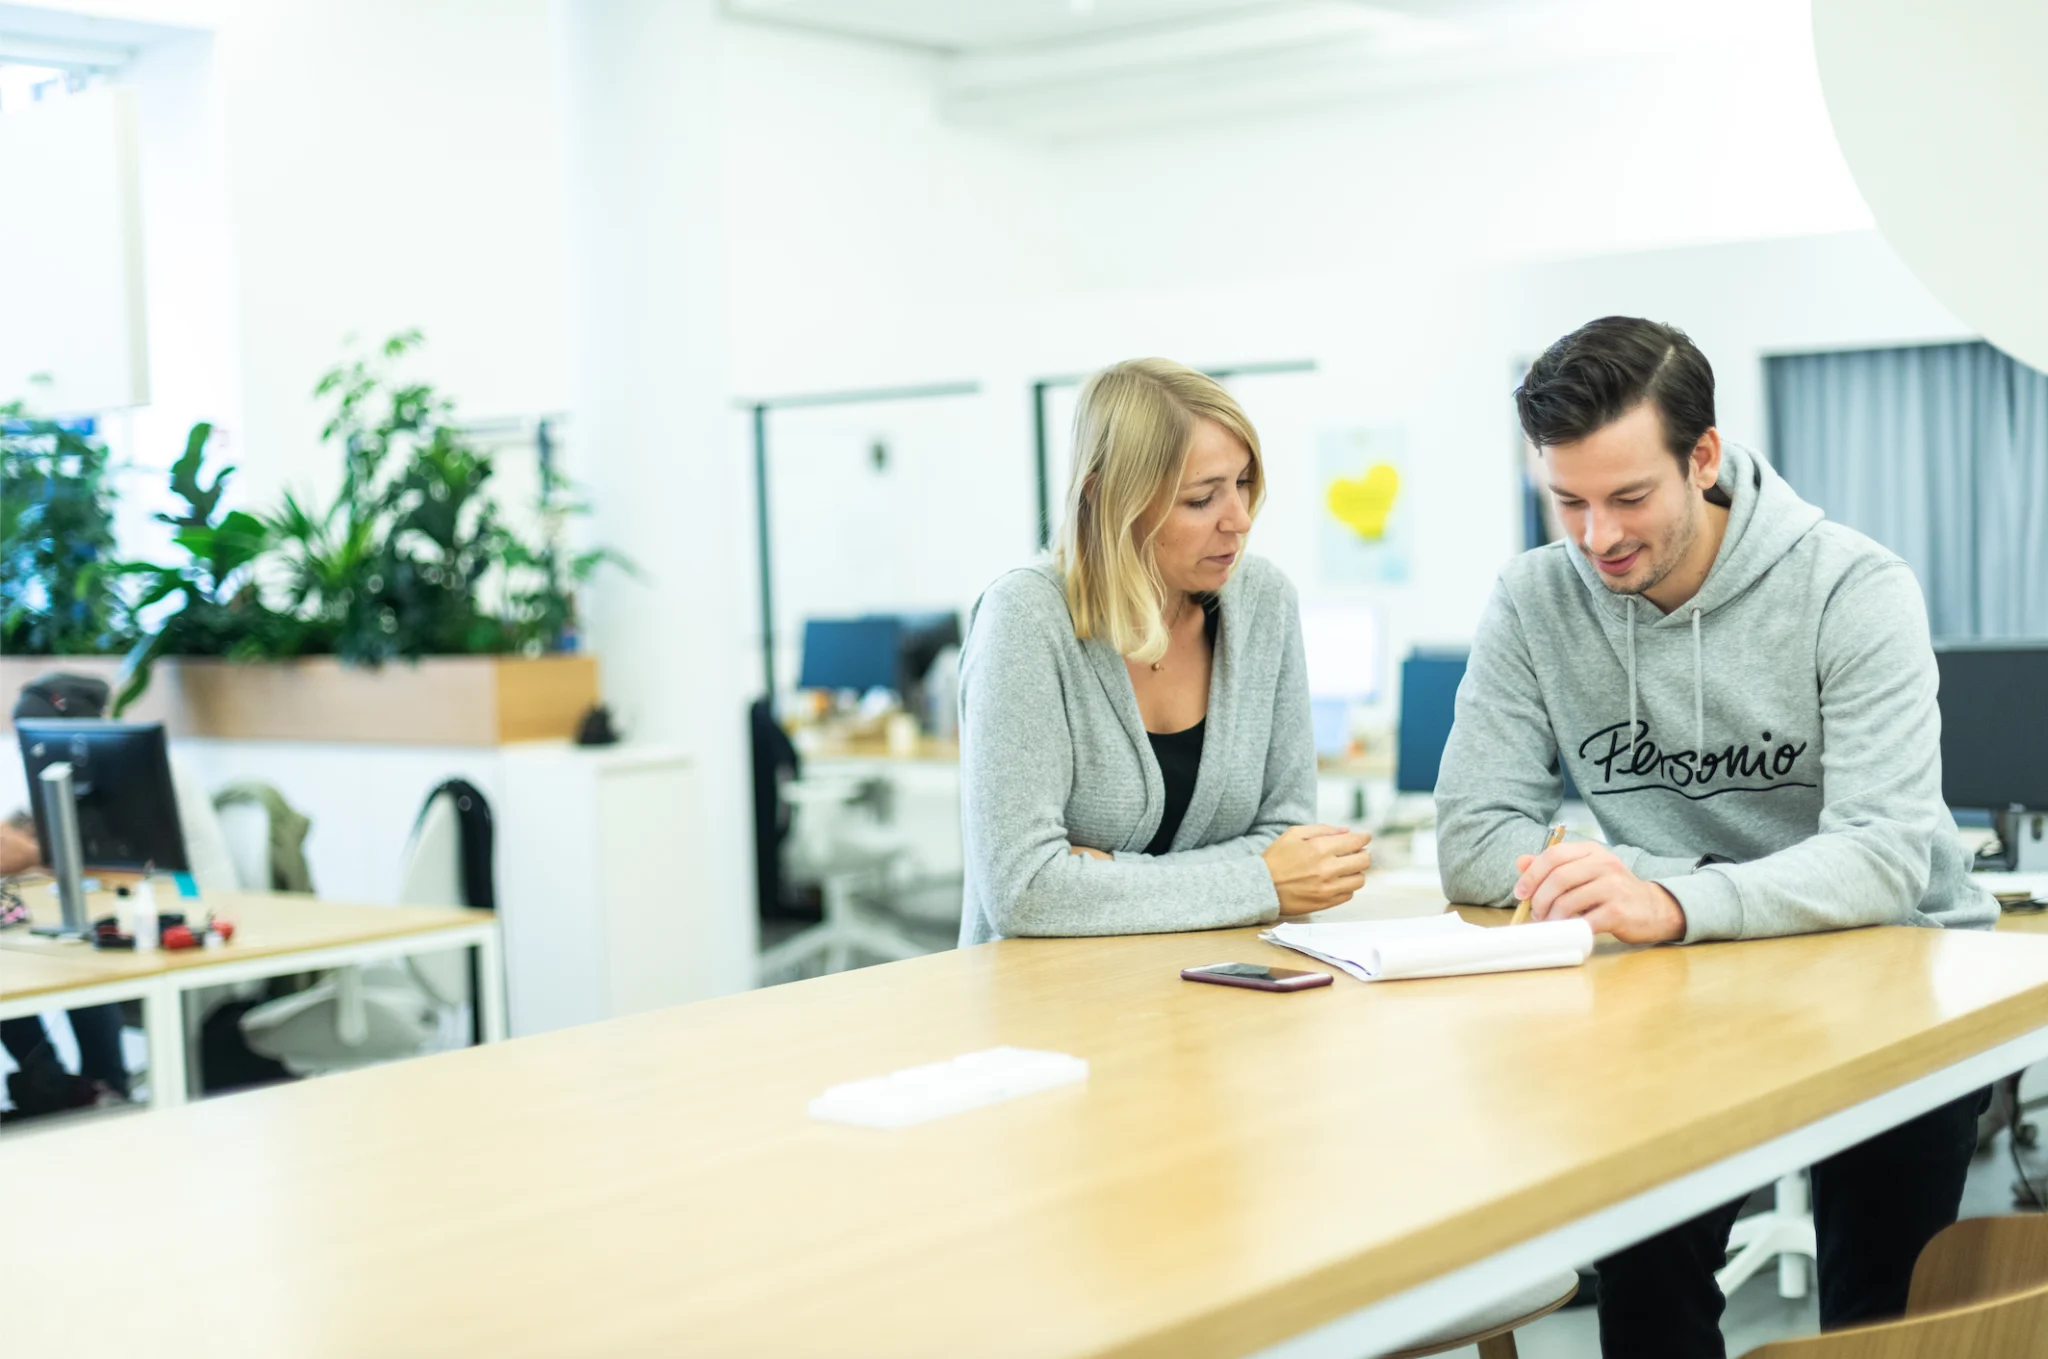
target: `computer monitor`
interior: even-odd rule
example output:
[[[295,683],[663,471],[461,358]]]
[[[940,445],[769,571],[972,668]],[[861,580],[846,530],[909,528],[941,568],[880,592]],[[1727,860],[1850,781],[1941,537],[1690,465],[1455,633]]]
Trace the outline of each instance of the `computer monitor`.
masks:
[[[1416,649],[1402,662],[1396,761],[1396,789],[1400,792],[1430,793],[1435,789],[1444,748],[1454,723],[1456,693],[1466,670],[1467,651]]]
[[[2048,812],[2048,640],[2024,642],[1946,643],[1937,646],[1944,800],[1952,807],[2004,811],[2018,808]]]
[[[800,689],[851,690],[862,693],[875,688],[896,690],[901,681],[902,624],[893,615],[851,619],[810,619],[805,622],[799,685]]]
[[[183,872],[188,870],[163,724],[70,719],[20,719],[15,722],[30,789],[38,788],[42,772],[54,763],[71,764],[83,863],[88,869]],[[45,863],[53,862],[53,846],[47,812],[40,797],[32,798],[40,851]]]
[[[1443,753],[1454,723],[1457,693],[1467,668],[1468,652],[1462,649],[1429,650],[1418,648],[1403,662],[1396,764],[1396,788],[1398,792],[1431,793],[1437,784]],[[1563,801],[1574,801],[1581,796],[1560,759]]]

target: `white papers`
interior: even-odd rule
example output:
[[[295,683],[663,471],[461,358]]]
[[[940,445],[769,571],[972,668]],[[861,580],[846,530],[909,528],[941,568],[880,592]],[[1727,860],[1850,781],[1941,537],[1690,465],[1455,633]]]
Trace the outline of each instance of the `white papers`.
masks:
[[[1340,968],[1361,980],[1376,981],[1575,966],[1582,964],[1592,951],[1593,933],[1583,919],[1489,928],[1470,924],[1452,913],[1422,918],[1359,922],[1281,923],[1260,937]]]
[[[899,1070],[891,1074],[832,1086],[807,1105],[813,1119],[878,1128],[901,1128],[1087,1079],[1089,1063],[1072,1055],[1004,1046],[970,1053],[945,1061]]]

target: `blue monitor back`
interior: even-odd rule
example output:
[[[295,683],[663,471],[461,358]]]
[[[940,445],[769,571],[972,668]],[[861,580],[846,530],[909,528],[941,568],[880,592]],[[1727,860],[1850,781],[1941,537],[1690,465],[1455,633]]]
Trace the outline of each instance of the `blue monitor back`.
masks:
[[[1453,725],[1457,689],[1466,671],[1467,653],[1463,651],[1414,651],[1402,662],[1399,724],[1397,734],[1396,791],[1425,793],[1434,791],[1444,749]]]
[[[1397,741],[1396,786],[1398,792],[1433,792],[1439,775],[1442,756],[1454,723],[1456,695],[1466,669],[1467,653],[1462,650],[1428,651],[1416,650],[1403,662],[1400,716]],[[1566,770],[1561,776],[1563,799],[1575,800],[1581,796]]]
[[[852,690],[863,693],[872,688],[897,689],[899,681],[898,661],[902,630],[901,622],[892,616],[851,619],[812,619],[805,622],[799,687],[805,689]]]

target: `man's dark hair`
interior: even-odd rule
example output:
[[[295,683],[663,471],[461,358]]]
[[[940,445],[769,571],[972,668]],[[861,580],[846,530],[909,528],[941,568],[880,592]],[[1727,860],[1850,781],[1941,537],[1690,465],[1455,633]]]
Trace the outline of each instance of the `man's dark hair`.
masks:
[[[1709,363],[1685,333],[1672,326],[1640,318],[1612,316],[1594,320],[1552,344],[1530,367],[1515,395],[1524,434],[1538,447],[1577,442],[1624,415],[1646,398],[1655,403],[1668,447],[1685,466],[1700,438],[1715,422],[1713,374]]]

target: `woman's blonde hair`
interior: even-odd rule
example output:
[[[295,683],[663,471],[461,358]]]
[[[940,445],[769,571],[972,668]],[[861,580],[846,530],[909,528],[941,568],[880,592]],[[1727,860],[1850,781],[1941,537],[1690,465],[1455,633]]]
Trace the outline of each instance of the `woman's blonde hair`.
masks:
[[[1197,420],[1209,419],[1233,435],[1249,449],[1250,509],[1255,516],[1265,492],[1259,437],[1237,402],[1212,378],[1171,360],[1149,358],[1124,361],[1093,374],[1081,389],[1075,420],[1073,466],[1055,560],[1064,574],[1066,595],[1077,638],[1103,637],[1124,656],[1148,663],[1163,657],[1170,639],[1163,615],[1168,590],[1157,567],[1153,545],[1166,508],[1179,489]],[[1162,510],[1141,542],[1137,532],[1140,519],[1153,510]]]

